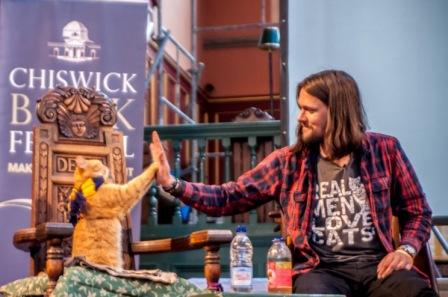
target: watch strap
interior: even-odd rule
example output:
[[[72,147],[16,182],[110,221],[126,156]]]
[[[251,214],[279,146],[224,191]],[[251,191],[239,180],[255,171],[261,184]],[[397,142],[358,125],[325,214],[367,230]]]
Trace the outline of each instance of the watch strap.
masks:
[[[413,259],[416,255],[416,251],[415,248],[410,245],[405,245],[407,244],[403,245],[402,245],[398,247],[397,251],[401,251],[406,253],[412,257]]]

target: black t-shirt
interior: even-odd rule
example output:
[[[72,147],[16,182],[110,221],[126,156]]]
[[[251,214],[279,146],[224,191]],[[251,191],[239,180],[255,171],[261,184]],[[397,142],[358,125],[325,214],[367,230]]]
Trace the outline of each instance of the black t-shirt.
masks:
[[[377,260],[384,256],[385,252],[380,243],[371,218],[371,211],[364,186],[361,181],[359,163],[352,158],[347,166],[341,167],[320,157],[317,164],[318,180],[316,186],[316,194],[313,201],[313,208],[310,241],[311,247],[318,253],[322,263]]]

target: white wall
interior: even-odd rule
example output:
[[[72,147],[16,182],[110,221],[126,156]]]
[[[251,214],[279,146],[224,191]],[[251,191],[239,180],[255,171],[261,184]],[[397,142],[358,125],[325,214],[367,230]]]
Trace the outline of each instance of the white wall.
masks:
[[[398,137],[417,173],[435,215],[448,214],[448,205],[445,190],[448,166],[448,159],[445,153],[448,148],[448,126],[445,121],[448,115],[448,1],[444,0],[380,0],[370,1],[348,0],[289,0],[289,7],[289,89],[290,143],[295,141],[296,118],[298,110],[295,101],[295,90],[297,83],[309,74],[328,68],[342,69],[351,74],[359,83],[371,129]]]

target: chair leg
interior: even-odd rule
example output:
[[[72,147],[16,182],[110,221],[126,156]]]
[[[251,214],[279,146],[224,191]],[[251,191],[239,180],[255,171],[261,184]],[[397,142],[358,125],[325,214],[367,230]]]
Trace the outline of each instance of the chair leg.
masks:
[[[205,258],[204,273],[207,283],[207,289],[214,291],[223,291],[221,284],[220,285],[219,280],[221,273],[220,258],[219,253],[220,246],[218,245],[205,246],[204,248],[206,252]]]
[[[62,239],[52,239],[47,242],[48,247],[47,251],[46,268],[46,272],[49,278],[48,286],[46,296],[49,296],[56,286],[58,278],[62,275],[63,271],[63,258]]]

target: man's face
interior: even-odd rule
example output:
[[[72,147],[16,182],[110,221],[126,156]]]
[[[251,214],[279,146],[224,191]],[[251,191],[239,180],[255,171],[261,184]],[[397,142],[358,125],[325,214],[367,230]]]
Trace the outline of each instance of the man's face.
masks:
[[[322,101],[306,92],[304,89],[302,89],[297,100],[300,111],[298,116],[299,128],[299,136],[302,143],[309,145],[309,144],[322,143],[324,136],[327,120],[328,108]]]

